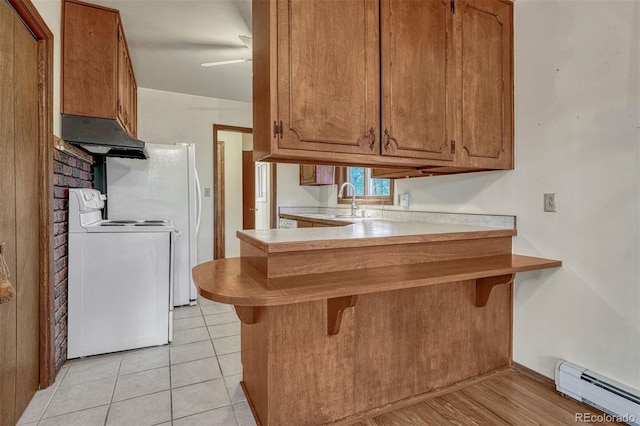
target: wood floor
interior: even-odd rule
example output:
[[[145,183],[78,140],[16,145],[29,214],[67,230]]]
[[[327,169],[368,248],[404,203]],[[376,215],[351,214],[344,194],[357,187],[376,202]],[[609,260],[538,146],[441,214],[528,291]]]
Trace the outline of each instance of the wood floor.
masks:
[[[421,402],[374,417],[348,424],[362,426],[398,426],[421,425],[572,425],[580,423],[576,421],[576,413],[600,414],[589,407],[559,395],[554,389],[513,370],[508,370],[496,374],[470,385],[451,392],[434,396]],[[589,423],[599,425],[616,423]]]

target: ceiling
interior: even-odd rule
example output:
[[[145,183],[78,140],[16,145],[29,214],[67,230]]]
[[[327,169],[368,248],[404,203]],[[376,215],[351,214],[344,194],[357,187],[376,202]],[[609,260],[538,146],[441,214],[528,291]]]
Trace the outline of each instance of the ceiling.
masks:
[[[251,0],[87,0],[92,3],[116,9],[120,11],[138,87],[246,102],[252,102],[252,62],[246,62],[206,68],[200,66],[201,63],[250,57],[250,52],[237,36],[242,35],[251,35]]]

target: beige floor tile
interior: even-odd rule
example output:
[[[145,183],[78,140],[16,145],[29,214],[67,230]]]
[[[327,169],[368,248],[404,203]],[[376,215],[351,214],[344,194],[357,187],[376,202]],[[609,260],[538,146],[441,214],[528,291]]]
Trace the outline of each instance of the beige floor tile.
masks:
[[[66,414],[60,416],[52,417],[43,420],[38,423],[39,426],[104,426],[109,408],[109,405],[104,405],[98,407]]]
[[[231,405],[223,379],[216,379],[216,380],[205,382],[183,387],[172,389],[172,395],[173,417],[175,419],[188,416],[221,407]]]
[[[194,317],[202,316],[202,312],[199,306],[190,306],[186,307],[182,307],[174,308],[173,315],[173,319],[180,319]]]
[[[194,361],[171,365],[171,387],[175,388],[215,379],[221,378],[222,376],[216,357],[212,357]]]
[[[174,319],[173,324],[173,330],[176,331],[189,329],[193,328],[204,327],[205,323],[202,316],[193,317],[180,319]]]
[[[236,352],[240,352],[240,338],[239,334],[234,336],[225,337],[212,340],[216,354],[217,355],[222,355],[231,353]]]
[[[169,389],[170,387],[169,367],[161,367],[161,368],[134,373],[118,377],[113,397],[113,402],[120,401]]]
[[[242,374],[238,374],[230,376],[224,378],[225,384],[227,388],[232,404],[237,402],[246,401],[246,396],[239,382],[242,380]]]
[[[230,312],[234,312],[234,311],[231,305],[214,302],[212,304],[201,307],[202,314],[206,316],[206,315],[210,315]]]
[[[241,324],[240,326],[240,321],[236,321],[229,323],[210,326],[209,325],[208,329],[211,339],[216,339],[218,338],[231,336],[240,334]]]
[[[36,392],[16,425],[21,426],[26,425],[33,422],[37,422],[42,416],[53,396],[58,386],[54,385],[48,388]]]
[[[148,348],[127,352],[124,354],[119,374],[123,375],[168,366],[169,364],[169,345],[164,346]]]
[[[109,411],[106,425],[122,426],[126,425],[147,426],[154,425],[171,420],[171,399],[170,390],[156,393],[122,401],[113,403]]]
[[[91,357],[75,361],[68,369],[60,385],[62,387],[66,387],[89,382],[106,379],[115,379],[119,370],[122,358],[121,354],[107,356]]]
[[[57,374],[54,383],[48,388],[37,391],[22,415],[17,424],[19,426],[25,426],[33,422],[37,422],[42,416],[57,388],[58,388],[70,366],[71,362],[67,361],[60,369]]]
[[[56,391],[47,408],[44,413],[43,418],[47,418],[104,405],[110,403],[111,398],[115,384],[115,378],[111,379],[106,379],[85,383],[65,387],[61,385]]]
[[[204,318],[207,326],[237,322],[240,322],[235,312],[226,312],[228,313],[223,313],[205,316]]]
[[[198,299],[198,306],[202,306],[201,307],[216,303],[218,303],[213,301],[199,296]]]
[[[170,353],[171,365],[215,356],[212,342],[208,340],[208,341],[197,342],[173,347],[170,348]]]
[[[243,402],[233,404],[233,408],[238,426],[257,426],[250,408],[247,402]]]
[[[240,352],[223,355],[218,356],[218,360],[220,365],[223,376],[226,377],[231,376],[242,373],[242,365],[241,361]]]
[[[177,419],[173,421],[173,426],[232,426],[236,425],[235,415],[231,406],[226,406],[224,407],[204,412],[194,415]]]
[[[210,336],[206,327],[201,327],[199,328],[195,328],[183,330],[174,331],[173,336],[173,341],[171,342],[171,346],[174,346],[201,341],[210,339]]]

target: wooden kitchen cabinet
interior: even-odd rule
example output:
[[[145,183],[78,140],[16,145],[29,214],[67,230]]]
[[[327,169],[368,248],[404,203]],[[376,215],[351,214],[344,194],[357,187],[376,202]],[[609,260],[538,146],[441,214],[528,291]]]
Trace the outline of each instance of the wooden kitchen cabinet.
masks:
[[[137,137],[137,86],[118,10],[71,0],[67,0],[63,2],[62,105],[62,113],[66,114],[118,120],[124,129],[133,137]]]
[[[334,181],[335,170],[333,166],[309,165],[303,164],[305,165],[300,165],[300,172],[299,182],[300,186],[332,185]]]
[[[254,151],[256,160],[325,164],[344,164],[400,169],[399,175],[423,176],[497,169],[513,168],[513,60],[512,3],[504,0],[438,0],[421,2],[396,0],[369,0],[361,2],[254,0]]]
[[[137,89],[136,82],[127,47],[121,23],[119,23],[117,36],[118,42],[118,90],[117,113],[118,119],[123,125],[129,134],[135,137],[137,133]]]
[[[378,156],[379,150],[379,102],[378,5],[376,0],[366,0],[361,2],[292,0],[288,1],[258,0],[253,2],[254,29],[254,117],[260,133],[254,135],[254,151],[256,158],[280,158],[294,162],[298,158],[343,161],[355,155],[359,158]]]
[[[461,166],[482,169],[513,169],[513,11],[511,2],[502,0],[456,0],[456,11],[454,21],[455,45],[457,66],[455,77],[456,82],[455,95],[457,114],[459,124],[456,129],[456,150],[460,152],[456,164]]]
[[[449,0],[423,1],[381,0],[381,24],[382,140],[381,154],[385,156],[413,158],[419,159],[452,161],[454,156],[450,145],[453,138],[453,126],[454,104],[448,101],[452,81],[449,77],[454,75],[453,44],[453,20]]]

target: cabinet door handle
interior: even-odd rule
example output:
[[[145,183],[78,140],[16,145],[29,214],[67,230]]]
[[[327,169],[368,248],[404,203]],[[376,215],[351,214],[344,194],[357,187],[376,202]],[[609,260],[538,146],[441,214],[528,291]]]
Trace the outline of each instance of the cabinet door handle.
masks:
[[[368,141],[368,144],[371,151],[375,148],[375,139],[376,141],[375,132],[375,128],[371,127],[368,133],[362,136],[358,139],[358,145],[359,145],[364,141]]]
[[[384,145],[385,151],[388,151],[389,149],[390,143],[392,140],[397,147],[397,140],[392,136],[391,135],[387,128],[385,128],[384,133]]]

